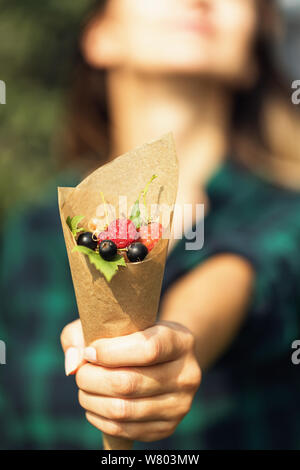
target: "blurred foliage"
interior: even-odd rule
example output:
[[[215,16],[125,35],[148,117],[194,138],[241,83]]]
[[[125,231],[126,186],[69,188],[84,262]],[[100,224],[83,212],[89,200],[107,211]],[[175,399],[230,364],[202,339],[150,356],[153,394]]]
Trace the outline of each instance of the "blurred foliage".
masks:
[[[6,81],[7,105],[0,105],[0,210],[11,207],[15,202],[35,197],[39,188],[55,174],[55,139],[64,122],[64,97],[69,85],[77,40],[83,18],[100,0],[0,0],[0,80]],[[293,52],[289,54],[285,51],[283,55],[290,62],[297,63]],[[291,18],[295,18],[294,10]]]
[[[0,211],[8,208],[18,201],[34,197],[39,189],[55,173],[54,144],[56,133],[63,124],[63,114],[64,94],[68,86],[76,49],[76,45],[82,21],[89,9],[96,4],[94,0],[0,0],[0,79],[6,82],[6,105],[0,105]]]

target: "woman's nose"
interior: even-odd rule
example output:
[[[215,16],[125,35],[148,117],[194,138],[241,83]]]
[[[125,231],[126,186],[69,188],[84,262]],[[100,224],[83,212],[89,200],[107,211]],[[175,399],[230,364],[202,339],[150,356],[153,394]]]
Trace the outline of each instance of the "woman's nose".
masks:
[[[214,0],[184,0],[186,4],[188,4],[192,7],[199,9],[205,10],[209,10],[212,6],[212,4]]]
[[[185,2],[191,5],[202,7],[210,7],[213,2],[213,0],[185,0]]]

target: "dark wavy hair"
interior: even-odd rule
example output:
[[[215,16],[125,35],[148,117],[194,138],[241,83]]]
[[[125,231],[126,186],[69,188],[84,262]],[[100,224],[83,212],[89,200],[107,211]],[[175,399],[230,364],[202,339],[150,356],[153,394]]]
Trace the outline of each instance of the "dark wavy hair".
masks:
[[[299,132],[299,120],[298,109],[292,106],[291,99],[291,90],[287,80],[281,71],[274,53],[276,42],[278,38],[279,14],[275,0],[256,0],[259,23],[254,47],[254,51],[259,73],[258,79],[251,89],[233,90],[233,109],[231,127],[231,143],[232,153],[245,164],[252,167],[268,178],[278,179],[275,175],[278,164],[299,162],[299,151],[296,145],[292,145],[295,141],[296,132]],[[85,166],[91,168],[101,163],[105,163],[110,153],[110,125],[107,102],[106,85],[106,71],[94,69],[86,63],[82,55],[78,44],[75,69],[73,73],[73,80],[68,101],[67,123],[64,135],[64,157],[67,162],[84,162]],[[108,0],[98,0],[92,12],[85,21],[85,26],[103,8]]]

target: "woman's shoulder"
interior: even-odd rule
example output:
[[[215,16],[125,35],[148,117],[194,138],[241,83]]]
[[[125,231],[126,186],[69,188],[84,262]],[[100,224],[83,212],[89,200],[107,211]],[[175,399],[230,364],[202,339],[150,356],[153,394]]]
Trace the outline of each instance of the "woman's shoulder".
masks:
[[[273,209],[275,205],[281,205],[292,203],[296,205],[300,203],[300,190],[294,190],[279,185],[273,182],[263,175],[254,171],[249,169],[234,158],[228,158],[211,177],[207,184],[206,188],[209,198],[213,201],[221,202],[224,208],[227,202],[247,206],[254,206],[257,211],[261,206],[265,209],[269,207]],[[259,200],[260,204],[256,205]]]
[[[71,185],[72,176],[59,176],[51,181],[38,195],[33,202],[19,203],[4,214],[2,226],[1,243],[1,276],[2,282],[9,284],[16,278],[21,279],[24,285],[32,279],[32,284],[41,285],[42,280],[54,275],[55,265],[58,273],[61,266],[67,263],[57,199],[57,186],[62,185],[66,186]]]
[[[273,184],[259,175],[254,173],[235,161],[228,160],[209,182],[207,189],[211,208],[205,223],[212,229],[216,235],[222,230],[222,237],[230,236],[245,237],[248,242],[265,243],[265,239],[270,241],[273,237],[278,240],[278,236],[287,240],[289,236],[298,237],[300,233],[300,191],[292,190]]]
[[[39,236],[46,232],[49,235],[57,230],[60,224],[58,205],[57,188],[60,186],[75,186],[78,181],[78,176],[74,173],[66,172],[57,175],[53,178],[42,188],[36,193],[35,197],[25,202],[21,200],[16,204],[5,212],[2,219],[2,228],[4,235],[4,239],[10,238],[8,233],[13,233],[15,237],[24,232]],[[22,240],[25,238],[23,235]]]
[[[204,241],[202,248],[198,250],[186,250],[186,238],[181,239],[174,248],[168,259],[166,273],[167,285],[177,279],[185,273],[191,270],[210,257],[223,253],[235,254],[247,259],[257,270],[262,272],[276,270],[283,264],[293,267],[293,271],[298,273],[297,266],[300,266],[300,256],[299,252],[300,240],[300,192],[288,190],[272,184],[230,159],[224,163],[213,176],[207,186],[207,192],[209,203],[209,210],[203,222]]]

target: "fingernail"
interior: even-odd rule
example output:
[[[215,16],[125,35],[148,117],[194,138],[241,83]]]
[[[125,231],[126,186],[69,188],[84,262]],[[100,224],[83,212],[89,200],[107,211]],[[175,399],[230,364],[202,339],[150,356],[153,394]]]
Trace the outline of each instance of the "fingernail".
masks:
[[[96,349],[92,347],[86,347],[84,351],[84,358],[88,361],[95,362],[97,360],[97,356]]]
[[[69,347],[71,348],[68,348],[65,354],[65,372],[67,376],[68,376],[74,373],[78,367],[80,363],[80,358],[79,349],[78,349],[74,347]]]

